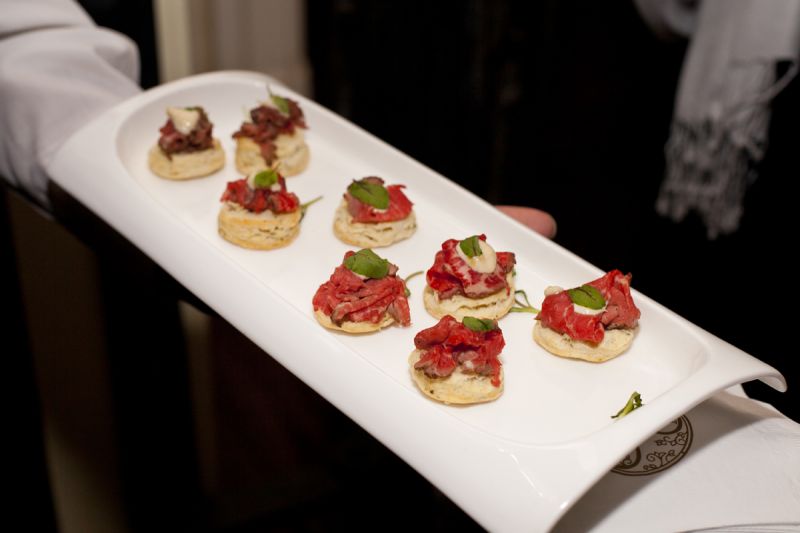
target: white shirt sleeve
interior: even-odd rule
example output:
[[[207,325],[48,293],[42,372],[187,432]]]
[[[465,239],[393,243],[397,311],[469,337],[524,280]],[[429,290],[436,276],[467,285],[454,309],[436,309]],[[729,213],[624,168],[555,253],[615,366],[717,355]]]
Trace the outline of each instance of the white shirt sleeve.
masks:
[[[48,165],[54,153],[71,134],[94,117],[115,104],[141,91],[138,85],[139,65],[138,51],[134,43],[121,34],[97,27],[79,5],[71,0],[0,0],[0,121],[0,175],[25,191],[44,206],[48,205],[47,195]]]

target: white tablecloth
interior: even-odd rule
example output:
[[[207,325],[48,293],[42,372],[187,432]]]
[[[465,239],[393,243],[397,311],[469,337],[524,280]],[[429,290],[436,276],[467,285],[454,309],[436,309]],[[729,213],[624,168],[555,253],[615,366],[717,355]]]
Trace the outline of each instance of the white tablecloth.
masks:
[[[800,531],[800,425],[784,416],[769,405],[747,398],[739,386],[719,393],[662,430],[629,455],[586,494],[564,517],[554,529],[560,532],[588,531],[599,532],[683,531],[718,528],[727,531]]]

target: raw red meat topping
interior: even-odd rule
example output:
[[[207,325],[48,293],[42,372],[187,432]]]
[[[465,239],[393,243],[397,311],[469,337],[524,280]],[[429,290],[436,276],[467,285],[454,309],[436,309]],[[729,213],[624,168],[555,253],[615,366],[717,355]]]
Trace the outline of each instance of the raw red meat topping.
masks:
[[[638,323],[640,311],[633,302],[630,292],[631,274],[624,275],[618,270],[612,270],[602,277],[586,284],[598,289],[607,303],[603,312],[595,314],[583,314],[575,311],[575,306],[566,290],[546,296],[542,304],[541,312],[536,317],[543,325],[561,333],[565,333],[574,339],[596,343],[603,341],[605,329],[634,328]]]
[[[160,130],[161,135],[157,143],[161,149],[168,157],[175,153],[187,153],[205,150],[213,146],[213,141],[212,132],[213,126],[210,122],[203,108],[197,106],[190,109],[199,111],[200,116],[196,125],[188,135],[182,133],[176,129],[172,119],[168,119],[164,126]]]
[[[388,191],[389,203],[387,209],[379,209],[354,197],[348,190],[343,195],[347,203],[347,208],[349,213],[353,218],[353,222],[366,223],[391,222],[407,218],[411,212],[413,204],[405,195],[403,191],[404,185],[391,185],[384,188]],[[366,177],[358,181],[375,184],[383,186],[384,180],[378,177]]]
[[[497,327],[488,331],[474,331],[448,314],[434,326],[420,331],[415,337],[414,342],[417,349],[421,351],[420,359],[415,363],[414,368],[423,371],[428,377],[448,377],[458,367],[465,373],[472,373],[485,376],[491,376],[493,386],[499,386],[501,364],[498,357],[505,344],[501,329]]]
[[[223,202],[233,202],[254,213],[259,213],[269,210],[276,214],[291,213],[300,207],[300,201],[296,195],[287,191],[284,178],[278,175],[277,186],[261,188],[261,187],[251,188],[246,177],[239,180],[228,182],[226,189],[221,198]]]
[[[409,306],[405,294],[404,281],[396,276],[397,267],[391,264],[387,275],[379,279],[363,278],[350,270],[344,264],[344,260],[353,255],[351,250],[345,254],[342,264],[337,267],[329,280],[320,286],[312,300],[314,310],[329,316],[333,323],[339,325],[344,321],[355,322],[370,322],[375,324],[381,321],[386,313],[402,326],[407,326],[411,323]]]
[[[497,264],[495,270],[490,273],[481,273],[471,269],[467,263],[457,252],[460,240],[451,239],[442,243],[442,250],[436,253],[434,265],[427,271],[426,277],[428,285],[435,291],[440,299],[447,299],[457,294],[472,298],[479,298],[497,293],[501,290],[510,291],[506,276],[514,269],[515,257],[512,252],[496,252]],[[479,235],[480,240],[486,241],[486,235]]]
[[[286,113],[277,108],[266,105],[262,105],[250,111],[252,122],[244,122],[238,131],[233,134],[233,138],[249,137],[260,146],[262,156],[269,166],[276,158],[276,147],[273,141],[280,135],[285,134],[289,135],[293,134],[296,128],[307,128],[302,110],[296,102],[288,98],[278,98],[286,107]]]

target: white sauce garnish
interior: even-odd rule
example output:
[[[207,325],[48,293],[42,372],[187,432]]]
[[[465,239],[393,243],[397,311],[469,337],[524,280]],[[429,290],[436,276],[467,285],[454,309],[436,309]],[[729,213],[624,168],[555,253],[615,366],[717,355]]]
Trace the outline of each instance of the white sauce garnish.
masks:
[[[455,246],[457,253],[467,264],[472,270],[481,273],[493,273],[497,264],[496,254],[493,248],[481,239],[478,239],[482,254],[474,257],[468,257],[462,250],[460,245]]]
[[[288,113],[284,113],[275,103],[272,99],[271,97],[269,98],[261,101],[260,104],[267,107],[271,108],[276,109],[280,112],[285,115]]]
[[[173,107],[167,107],[167,113],[174,125],[175,129],[184,135],[188,135],[196,127],[200,117],[200,112],[196,110],[191,110],[183,108]]]
[[[604,306],[600,309],[592,309],[573,303],[573,307],[575,312],[579,314],[588,315],[597,315],[602,313],[606,311],[606,306]]]
[[[549,296],[554,295],[561,293],[564,289],[558,286],[548,286],[545,290],[544,292],[545,296]]]
[[[259,172],[260,174],[261,170],[257,170],[250,173],[247,177],[247,182],[248,186],[252,189],[256,189],[255,181],[255,177]]]

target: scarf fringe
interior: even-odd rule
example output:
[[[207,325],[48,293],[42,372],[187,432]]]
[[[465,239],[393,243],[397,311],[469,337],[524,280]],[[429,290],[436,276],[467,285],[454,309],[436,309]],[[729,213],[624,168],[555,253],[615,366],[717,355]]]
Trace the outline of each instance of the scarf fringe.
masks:
[[[665,147],[666,175],[656,202],[656,209],[659,214],[680,223],[692,210],[699,215],[705,226],[709,240],[737,231],[741,220],[745,193],[758,177],[757,166],[766,151],[771,101],[791,80],[798,71],[796,62],[783,77],[774,82],[774,65],[770,62],[750,65],[736,73],[743,86],[758,89],[748,92],[750,96],[739,94],[735,97],[736,102],[724,109],[719,105],[713,108],[705,120],[693,122],[676,118],[673,122],[669,139]]]

